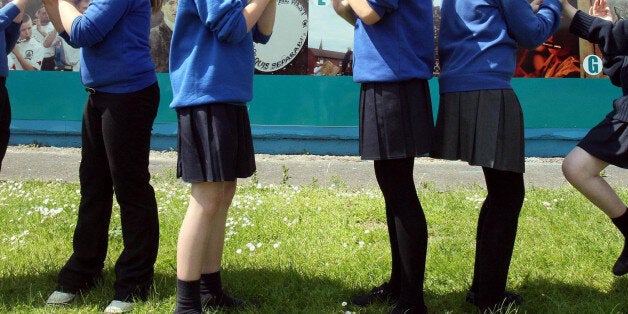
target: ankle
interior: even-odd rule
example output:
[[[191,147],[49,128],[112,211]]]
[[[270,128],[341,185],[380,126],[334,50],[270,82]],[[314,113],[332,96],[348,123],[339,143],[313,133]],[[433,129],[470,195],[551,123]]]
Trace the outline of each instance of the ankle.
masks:
[[[201,313],[201,306],[200,287],[199,280],[189,281],[185,281],[177,279],[177,304],[176,308],[175,313]]]

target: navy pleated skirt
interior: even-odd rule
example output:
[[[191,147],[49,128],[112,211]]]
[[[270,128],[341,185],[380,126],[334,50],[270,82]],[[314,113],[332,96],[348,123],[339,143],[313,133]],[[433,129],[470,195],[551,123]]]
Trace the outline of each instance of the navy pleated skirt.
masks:
[[[615,166],[628,169],[628,122],[620,120],[614,118],[615,110],[606,116],[604,120],[590,130],[586,136],[577,145],[597,158]]]
[[[177,176],[190,183],[207,182],[232,181],[238,178],[245,178],[251,176],[255,170],[254,150],[247,106],[221,103],[215,103],[206,105],[177,108],[178,122],[178,149]]]
[[[525,152],[523,114],[520,104],[513,90],[506,89],[502,90],[484,90],[441,94],[436,126],[436,133],[433,148],[430,157],[452,160],[461,160],[466,161],[470,164],[505,171],[521,173],[525,172]]]
[[[363,160],[370,160],[399,159],[419,156],[427,154],[431,148],[434,126],[432,108],[429,87],[426,80],[413,79],[408,81],[392,82],[382,82],[362,83],[361,88],[359,108],[359,125],[360,155]]]

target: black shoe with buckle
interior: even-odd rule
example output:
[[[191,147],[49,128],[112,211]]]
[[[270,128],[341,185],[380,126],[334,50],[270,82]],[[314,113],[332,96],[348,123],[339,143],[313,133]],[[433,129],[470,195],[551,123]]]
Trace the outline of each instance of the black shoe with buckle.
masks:
[[[359,306],[366,306],[375,303],[391,303],[395,302],[399,298],[398,294],[393,292],[388,282],[382,283],[382,285],[375,287],[369,292],[365,294],[356,296],[352,299],[352,303]]]
[[[501,302],[499,303],[505,306],[512,304],[515,305],[520,305],[523,301],[523,297],[515,292],[511,291],[505,291]],[[474,305],[478,306],[478,302],[476,294],[472,291],[469,291],[466,296],[466,302],[470,303]]]
[[[221,291],[221,292],[216,294],[212,293],[204,294],[201,295],[201,302],[203,310],[208,310],[220,308],[237,309],[242,309],[250,307],[256,307],[259,305],[257,303],[236,298],[234,298]]]

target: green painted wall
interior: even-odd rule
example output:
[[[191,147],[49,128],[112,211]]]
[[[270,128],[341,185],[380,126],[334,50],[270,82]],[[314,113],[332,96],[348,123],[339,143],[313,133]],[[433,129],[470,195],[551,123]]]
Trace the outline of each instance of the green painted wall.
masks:
[[[350,77],[282,76],[259,75],[255,77],[255,98],[249,105],[252,124],[266,125],[343,126],[357,126],[357,106],[359,86]],[[604,115],[612,109],[612,99],[621,96],[621,90],[611,85],[608,79],[513,79],[513,85],[523,106],[526,128],[589,128],[601,120]],[[77,121],[81,120],[82,108],[87,95],[80,81],[79,73],[57,72],[38,72],[12,71],[7,82],[13,108],[13,120],[64,120]],[[156,123],[169,123],[176,122],[175,112],[167,107],[172,94],[168,74],[158,74],[162,95],[161,103]],[[437,107],[438,97],[437,80],[433,78],[430,82],[435,109]]]

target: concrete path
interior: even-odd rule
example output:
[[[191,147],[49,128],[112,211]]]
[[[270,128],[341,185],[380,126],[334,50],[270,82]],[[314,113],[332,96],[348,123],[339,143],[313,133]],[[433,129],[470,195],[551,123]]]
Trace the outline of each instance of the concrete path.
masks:
[[[279,184],[285,181],[289,184],[298,185],[310,184],[314,182],[319,185],[343,184],[351,188],[367,187],[376,189],[377,185],[373,172],[372,161],[361,161],[359,157],[351,156],[276,155],[256,155],[257,179],[261,184]],[[80,162],[80,149],[70,148],[9,146],[0,174],[0,180],[59,180],[78,182],[78,170]],[[470,166],[466,162],[437,160],[429,158],[416,158],[414,176],[418,188],[428,186],[443,190],[468,187],[475,184],[484,186],[481,168]],[[526,187],[569,187],[561,172],[562,158],[527,158],[526,163]],[[150,168],[152,174],[174,174],[176,165],[176,152],[163,152],[151,151]],[[610,166],[604,172],[607,179],[612,186],[628,186],[628,170]]]

